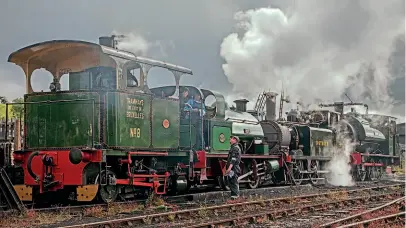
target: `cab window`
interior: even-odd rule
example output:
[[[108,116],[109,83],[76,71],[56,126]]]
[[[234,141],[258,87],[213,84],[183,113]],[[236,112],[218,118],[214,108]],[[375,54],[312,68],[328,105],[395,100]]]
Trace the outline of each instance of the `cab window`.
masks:
[[[90,68],[80,72],[73,72],[69,73],[69,90],[79,90],[102,89],[116,89],[116,70],[111,67],[93,67],[95,68]]]
[[[138,79],[140,75],[140,69],[138,68],[136,69],[127,69],[127,87],[139,87],[139,81]]]

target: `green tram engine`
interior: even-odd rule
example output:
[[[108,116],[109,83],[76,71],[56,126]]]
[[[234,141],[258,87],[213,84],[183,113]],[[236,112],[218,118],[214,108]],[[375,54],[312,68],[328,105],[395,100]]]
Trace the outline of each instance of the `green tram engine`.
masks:
[[[166,187],[169,180],[170,172],[175,173],[180,170],[179,163],[189,164],[186,152],[177,153],[180,133],[178,90],[180,78],[185,74],[193,74],[190,69],[159,61],[142,57],[116,49],[113,37],[100,37],[100,44],[71,40],[61,40],[39,43],[21,49],[9,55],[9,62],[15,63],[24,70],[26,77],[26,93],[24,98],[25,118],[24,149],[14,152],[14,161],[24,168],[24,185],[14,186],[22,200],[31,201],[33,195],[62,190],[76,193],[73,197],[79,201],[90,201],[96,198],[97,194],[105,201],[113,201],[122,190],[119,186],[139,187],[153,190],[158,194],[166,193]],[[166,69],[173,73],[176,81],[176,93],[173,98],[164,98],[154,95],[149,89],[147,83],[148,72],[153,66]],[[32,92],[31,77],[33,70],[44,68],[53,74],[53,79],[48,92]],[[60,79],[65,73],[69,78],[69,88],[62,92]],[[140,73],[139,77],[133,74],[137,69]]]

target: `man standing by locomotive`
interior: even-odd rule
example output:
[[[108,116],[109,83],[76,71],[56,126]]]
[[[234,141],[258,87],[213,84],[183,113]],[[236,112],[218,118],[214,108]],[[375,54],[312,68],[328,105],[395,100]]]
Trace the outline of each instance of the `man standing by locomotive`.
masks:
[[[239,166],[241,161],[241,150],[239,146],[238,147],[239,139],[237,136],[231,136],[230,138],[230,142],[231,146],[228,154],[228,158],[227,160],[225,176],[229,177],[228,178],[229,185],[231,192],[231,199],[235,199],[239,197],[239,190],[238,175],[239,177],[241,171]]]

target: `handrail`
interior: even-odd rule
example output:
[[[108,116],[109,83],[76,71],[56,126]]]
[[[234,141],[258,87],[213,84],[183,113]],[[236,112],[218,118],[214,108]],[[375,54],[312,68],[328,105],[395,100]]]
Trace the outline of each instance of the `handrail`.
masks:
[[[229,117],[229,118],[226,119],[226,121],[237,122],[241,123],[245,123],[255,125],[261,124],[258,122],[248,120],[238,119]]]

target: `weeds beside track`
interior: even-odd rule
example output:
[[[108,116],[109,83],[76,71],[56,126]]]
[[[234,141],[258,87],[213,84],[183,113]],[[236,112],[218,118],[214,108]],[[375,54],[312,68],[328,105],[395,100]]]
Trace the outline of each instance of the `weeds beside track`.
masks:
[[[257,222],[266,219],[276,219],[282,216],[291,216],[308,211],[321,210],[328,206],[337,205],[345,203],[349,203],[364,202],[369,199],[373,198],[378,200],[401,195],[398,187],[402,184],[396,184],[394,185],[379,186],[350,190],[346,190],[290,197],[284,197],[269,199],[240,202],[231,202],[226,204],[175,211],[145,215],[102,221],[73,225],[63,226],[72,228],[77,227],[121,226],[154,227],[160,226],[165,227],[207,227],[213,225],[221,225],[229,223],[234,224],[253,221]],[[385,188],[388,189],[385,194],[375,194],[374,191]]]

